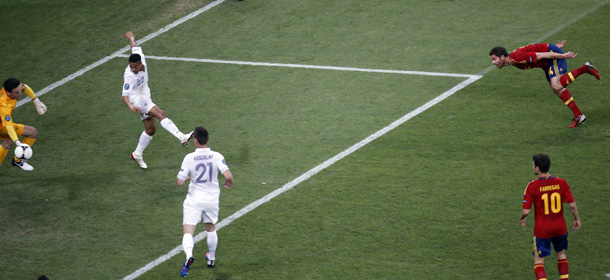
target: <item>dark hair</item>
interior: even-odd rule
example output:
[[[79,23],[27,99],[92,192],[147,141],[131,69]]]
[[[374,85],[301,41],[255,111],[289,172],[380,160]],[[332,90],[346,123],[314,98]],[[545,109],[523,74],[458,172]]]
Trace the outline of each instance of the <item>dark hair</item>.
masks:
[[[10,78],[6,80],[5,80],[3,84],[3,86],[6,92],[12,92],[12,90],[20,86],[21,84],[22,83],[18,80],[14,78]]]
[[[197,140],[200,145],[206,145],[209,139],[209,134],[207,130],[203,127],[200,126],[196,128],[193,133],[194,136]]]
[[[131,56],[130,54],[129,61],[131,63],[136,62],[140,62],[141,60],[141,56],[138,54],[132,54]]]
[[[509,54],[508,53],[504,47],[495,47],[491,49],[488,56],[495,55],[498,57],[499,57],[503,56],[508,57]]]
[[[540,172],[545,173],[549,171],[551,163],[550,157],[544,154],[538,154],[533,156],[534,166],[539,167],[540,171]]]

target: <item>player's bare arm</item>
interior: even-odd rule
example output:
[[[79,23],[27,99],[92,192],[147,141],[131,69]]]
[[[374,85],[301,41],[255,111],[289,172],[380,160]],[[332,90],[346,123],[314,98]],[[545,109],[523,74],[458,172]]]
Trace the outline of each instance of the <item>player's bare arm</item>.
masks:
[[[520,223],[522,227],[525,227],[526,225],[526,219],[529,214],[531,209],[522,209],[522,212],[520,218]]]
[[[556,47],[563,48],[564,44],[565,46],[566,40],[561,40],[563,41],[557,41],[559,42],[555,45],[558,46]]]
[[[563,54],[559,53],[549,52],[537,52],[536,55],[537,60],[548,59],[568,59],[573,58],[577,56],[577,54],[572,52],[568,52]]]
[[[140,113],[141,111],[139,107],[135,106],[133,106],[129,100],[129,97],[127,96],[122,96],[122,99],[123,101],[129,108],[133,113]]]
[[[177,184],[180,186],[182,186],[186,181],[191,179],[189,175],[186,180],[183,180],[179,178],[177,178]]]
[[[223,186],[226,188],[231,188],[233,184],[233,177],[230,171],[228,170],[223,173],[225,180]]]
[[[572,213],[574,217],[573,226],[573,231],[575,231],[579,229],[581,225],[578,210],[575,202],[571,202],[573,203],[569,203],[570,210]]]
[[[130,31],[129,31],[124,34],[124,37],[128,38],[130,43],[130,47],[137,47],[137,43],[136,43],[134,34]]]

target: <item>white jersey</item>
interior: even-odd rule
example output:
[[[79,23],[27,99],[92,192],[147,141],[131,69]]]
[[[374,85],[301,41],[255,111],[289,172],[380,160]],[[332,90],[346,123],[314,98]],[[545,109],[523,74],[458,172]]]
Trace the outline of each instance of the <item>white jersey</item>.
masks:
[[[146,100],[150,99],[151,95],[150,89],[148,86],[148,69],[145,58],[141,47],[132,47],[132,54],[139,54],[141,57],[141,61],[144,67],[144,71],[139,71],[138,74],[134,74],[134,73],[128,65],[124,73],[124,84],[122,94],[122,96],[128,96],[131,103],[134,104],[139,104],[142,100]]]
[[[187,198],[199,203],[219,203],[220,189],[218,179],[218,174],[223,173],[229,169],[224,159],[223,155],[208,148],[198,148],[192,153],[186,155],[183,161],[179,172],[177,178],[185,180],[190,176],[189,188]]]

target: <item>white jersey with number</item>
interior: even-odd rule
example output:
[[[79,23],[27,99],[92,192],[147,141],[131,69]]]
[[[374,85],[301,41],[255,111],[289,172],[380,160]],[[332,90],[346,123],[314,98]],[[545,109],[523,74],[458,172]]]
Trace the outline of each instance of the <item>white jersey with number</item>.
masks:
[[[138,72],[138,74],[135,74],[128,65],[124,73],[124,84],[122,94],[122,96],[128,96],[131,103],[136,104],[141,103],[142,100],[147,100],[151,98],[151,93],[148,84],[149,77],[148,76],[148,69],[145,58],[141,47],[132,47],[132,54],[138,54],[141,56],[141,60],[144,67],[144,70]]]
[[[183,161],[179,172],[177,178],[185,180],[190,176],[189,188],[187,198],[199,203],[219,203],[220,189],[218,179],[218,174],[223,173],[229,169],[224,159],[223,155],[208,148],[198,148],[192,153],[186,155]]]

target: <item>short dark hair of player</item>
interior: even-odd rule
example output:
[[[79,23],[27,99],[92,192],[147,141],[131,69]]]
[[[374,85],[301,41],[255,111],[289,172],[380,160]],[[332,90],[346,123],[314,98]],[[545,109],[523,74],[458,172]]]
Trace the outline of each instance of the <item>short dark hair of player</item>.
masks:
[[[193,133],[193,137],[197,140],[200,145],[206,145],[209,139],[209,134],[207,130],[203,127],[200,126],[196,128]]]
[[[129,62],[131,63],[140,62],[141,60],[141,56],[138,54],[131,54],[129,58]]]
[[[549,171],[551,163],[549,156],[542,154],[538,154],[534,156],[533,157],[534,165],[540,169],[540,172],[545,173]]]
[[[491,49],[488,56],[495,55],[498,57],[499,57],[503,56],[508,57],[509,54],[508,53],[504,47],[495,47]]]
[[[20,86],[21,84],[21,82],[15,78],[10,78],[6,80],[5,80],[3,84],[3,86],[6,92],[12,92],[12,90]]]

